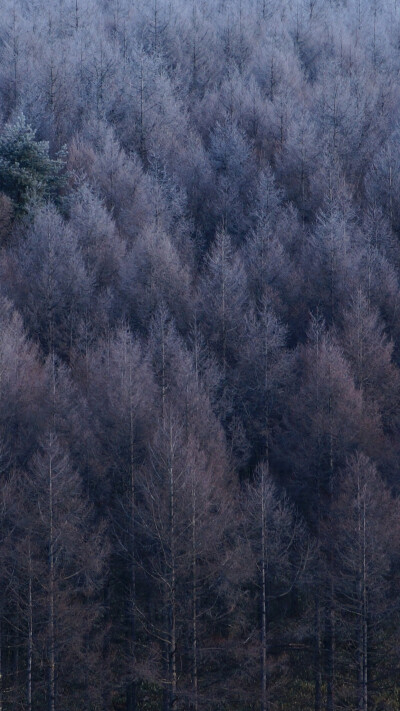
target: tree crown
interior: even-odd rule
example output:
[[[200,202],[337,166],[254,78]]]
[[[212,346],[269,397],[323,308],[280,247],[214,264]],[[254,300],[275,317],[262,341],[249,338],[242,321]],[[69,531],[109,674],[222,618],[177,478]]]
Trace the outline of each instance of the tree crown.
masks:
[[[20,114],[15,123],[6,125],[0,137],[0,183],[1,189],[12,201],[16,212],[24,212],[28,203],[34,200],[43,200],[55,196],[64,183],[65,147],[58,152],[55,159],[50,158],[48,141],[37,141],[36,136],[36,131],[27,123],[24,115]]]

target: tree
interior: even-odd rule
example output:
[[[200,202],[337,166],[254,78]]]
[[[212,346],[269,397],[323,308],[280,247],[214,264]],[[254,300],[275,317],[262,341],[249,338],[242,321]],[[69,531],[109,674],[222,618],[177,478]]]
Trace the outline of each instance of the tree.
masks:
[[[384,210],[389,219],[391,224],[397,232],[400,227],[400,207],[398,198],[399,188],[399,160],[400,158],[398,145],[399,139],[399,130],[397,126],[382,147],[376,154],[365,180],[367,193],[371,201],[377,201]]]
[[[151,228],[148,232],[140,236],[133,247],[127,254],[121,269],[120,287],[116,295],[116,307],[121,314],[128,319],[132,329],[147,329],[150,320],[162,306],[166,306],[175,319],[180,329],[185,330],[190,319],[190,271],[181,259],[171,236],[163,231],[156,231]]]
[[[12,214],[13,212],[11,200],[3,193],[0,193],[0,239],[1,243],[5,243],[9,240],[11,231],[12,221]]]
[[[308,319],[304,301],[300,295],[303,291],[305,275],[301,271],[309,268],[309,263],[303,265],[304,258],[298,234],[305,233],[293,208],[285,208],[276,202],[276,195],[273,184],[265,176],[260,182],[260,192],[263,191],[263,199],[259,198],[257,209],[257,224],[244,243],[241,254],[246,273],[249,295],[257,309],[261,308],[264,300],[268,301],[278,317],[287,324],[293,336],[303,333]]]
[[[245,333],[237,367],[235,371],[237,400],[236,408],[241,412],[254,459],[263,459],[268,467],[276,426],[276,419],[280,410],[281,400],[289,374],[291,359],[289,353],[285,351],[286,339],[286,331],[273,312],[265,298],[259,308],[248,315],[245,321]]]
[[[310,190],[310,180],[320,148],[317,138],[315,125],[309,112],[305,111],[300,117],[296,113],[289,123],[287,139],[283,150],[278,159],[279,176],[286,188],[288,197],[295,202],[304,218],[309,218],[315,208],[311,201]]]
[[[335,701],[335,676],[334,581],[332,573],[332,553],[329,540],[326,549],[322,549],[322,524],[332,505],[336,474],[345,464],[346,458],[361,443],[373,449],[373,443],[380,434],[379,422],[369,414],[365,417],[362,405],[362,394],[356,389],[348,366],[341,351],[330,334],[326,332],[324,322],[314,317],[310,324],[308,345],[298,349],[299,383],[297,392],[288,398],[287,409],[284,415],[284,432],[280,446],[286,450],[282,453],[288,468],[287,487],[300,507],[316,540],[321,556],[314,588],[315,615],[313,632],[315,649],[315,709],[322,709],[323,642],[325,646],[327,674],[327,709],[333,709]],[[325,619],[325,633],[323,633],[323,615]]]
[[[147,594],[142,603],[142,614],[147,620],[153,649],[160,649],[159,653],[153,652],[153,657],[162,656],[154,678],[164,691],[163,707],[169,711],[175,708],[198,708],[207,707],[208,688],[221,683],[217,660],[223,649],[223,643],[219,643],[212,653],[207,649],[215,627],[223,626],[226,610],[221,581],[227,573],[224,568],[230,565],[225,535],[229,525],[229,494],[224,488],[225,470],[218,458],[212,460],[206,446],[199,441],[194,421],[189,423],[168,403],[155,434],[151,449],[151,468],[142,472],[139,485],[139,498],[144,504],[138,511],[142,540],[142,560],[146,579]]]
[[[20,240],[14,251],[14,264],[8,263],[7,284],[7,293],[13,297],[23,314],[27,328],[33,338],[38,339],[46,355],[54,351],[63,357],[67,357],[79,334],[79,323],[84,317],[89,309],[92,284],[85,267],[77,236],[63,219],[54,206],[49,205],[36,209],[32,221],[29,225],[25,239]],[[35,273],[35,280],[29,277]]]
[[[101,701],[105,680],[102,670],[102,619],[101,588],[107,551],[102,527],[95,524],[92,512],[83,495],[79,474],[72,469],[68,457],[54,432],[50,431],[40,441],[40,449],[32,459],[28,472],[20,476],[17,491],[17,500],[20,507],[14,519],[14,533],[18,557],[14,585],[22,624],[28,706],[45,703],[50,711],[55,711],[70,708],[79,699],[89,699],[92,704]]]
[[[151,634],[153,649],[159,649],[163,666],[158,666],[158,684],[163,667],[168,682],[164,689],[164,703],[196,709],[207,707],[210,687],[218,689],[223,685],[218,660],[223,663],[226,639],[229,600],[232,592],[227,581],[232,551],[229,545],[227,530],[233,537],[232,503],[234,483],[229,474],[224,436],[209,399],[213,377],[210,358],[205,372],[199,341],[193,335],[191,352],[187,349],[164,310],[160,310],[153,320],[150,333],[149,351],[158,389],[156,405],[157,427],[149,446],[150,460],[139,475],[138,500],[144,502],[144,508],[139,507],[143,543],[142,556],[148,585],[154,581],[147,594],[151,601],[155,593],[153,589],[157,583],[159,615],[145,617],[152,621]],[[174,664],[179,672],[175,683]],[[215,635],[214,644],[209,641]]]
[[[19,551],[15,557],[15,522],[22,513],[18,505],[17,486],[17,479],[16,472],[10,468],[10,457],[3,440],[1,444],[0,464],[1,486],[0,509],[0,555],[1,565],[0,588],[0,707],[4,708],[8,701],[11,694],[20,698],[20,687],[13,677],[7,646],[15,623],[15,598],[13,592],[15,578],[16,558],[19,566]]]
[[[210,159],[215,175],[215,180],[217,204],[215,208],[217,216],[217,223],[221,223],[226,230],[239,242],[242,238],[249,226],[249,210],[251,203],[251,193],[255,186],[255,172],[250,157],[250,149],[245,137],[234,123],[228,121],[217,125],[210,138]]]
[[[376,309],[368,303],[367,299],[360,287],[350,302],[349,308],[343,313],[343,329],[340,335],[340,339],[346,358],[352,367],[356,386],[362,391],[364,399],[372,407],[377,407],[382,419],[386,432],[392,431],[397,421],[399,390],[399,373],[393,361],[393,343],[386,337],[384,325]]]
[[[77,234],[79,247],[82,253],[87,271],[91,276],[96,290],[101,291],[114,286],[118,283],[119,273],[125,252],[124,243],[119,239],[113,219],[100,199],[88,185],[83,184],[73,197],[71,201],[69,219],[69,226]]]
[[[153,221],[149,205],[150,201],[151,182],[149,178],[144,172],[140,161],[136,155],[132,153],[128,156],[121,146],[111,127],[101,121],[95,122],[91,120],[85,127],[81,135],[76,136],[73,140],[69,154],[69,167],[79,181],[87,180],[97,195],[102,199],[107,210],[112,213],[117,227],[122,237],[131,242]]]
[[[244,270],[239,255],[233,250],[230,236],[223,230],[218,233],[207,257],[205,270],[201,279],[199,298],[202,317],[202,324],[209,342],[215,349],[225,374],[228,365],[232,364],[237,356],[237,351],[243,329],[243,314],[246,297],[246,286]]]
[[[24,330],[22,318],[9,301],[3,297],[0,301],[0,429],[2,440],[10,456],[10,466],[18,470],[26,466],[36,447],[37,439],[43,432],[48,410],[45,372],[40,361],[37,347],[29,340]]]
[[[247,583],[253,582],[255,587],[254,595],[256,603],[256,624],[259,640],[254,645],[259,653],[260,664],[255,663],[260,670],[259,694],[261,711],[269,711],[273,706],[273,684],[271,671],[274,640],[273,641],[272,619],[275,623],[282,613],[280,606],[282,602],[300,583],[306,568],[311,549],[307,541],[304,526],[286,496],[280,495],[272,479],[267,462],[261,462],[255,472],[255,479],[246,489],[242,504],[243,516],[243,534],[248,544],[253,567],[252,571],[254,578]],[[278,648],[282,648],[284,643],[281,638],[278,643]]]
[[[312,267],[315,271],[315,291],[313,295],[313,302],[318,304],[322,309],[323,314],[329,324],[335,321],[348,296],[348,289],[356,271],[357,253],[353,250],[351,242],[351,231],[353,216],[348,204],[344,206],[334,200],[328,204],[326,212],[319,212],[316,227],[310,241],[310,246],[312,250],[310,257],[313,261]]]
[[[36,133],[26,121],[24,115],[20,114],[14,124],[7,124],[0,136],[0,178],[3,192],[10,197],[18,214],[26,211],[29,202],[34,199],[39,200],[45,200],[51,197],[56,197],[64,183],[63,171],[65,166],[65,150],[58,153],[55,159],[49,158],[49,142],[36,140]]]
[[[85,415],[85,428],[88,433],[86,443],[81,445],[80,457],[85,463],[85,481],[96,509],[107,524],[112,548],[107,577],[107,585],[109,600],[108,620],[111,627],[111,637],[119,640],[118,652],[119,662],[113,683],[124,691],[127,711],[135,711],[140,675],[140,634],[144,635],[138,619],[141,561],[138,554],[140,535],[138,523],[138,482],[141,470],[147,461],[147,443],[152,437],[154,404],[154,385],[149,362],[139,343],[135,342],[129,330],[121,328],[112,338],[104,339],[90,349],[82,366],[85,373],[88,411]]]
[[[400,550],[399,503],[392,495],[380,477],[374,464],[363,454],[359,452],[349,459],[340,477],[338,492],[327,528],[327,535],[332,536],[335,561],[335,572],[338,607],[341,617],[341,636],[339,642],[344,655],[344,674],[350,674],[348,695],[342,700],[360,711],[367,711],[374,705],[374,694],[385,689],[384,668],[394,651],[391,633],[399,614],[398,601],[393,597],[389,576]]]

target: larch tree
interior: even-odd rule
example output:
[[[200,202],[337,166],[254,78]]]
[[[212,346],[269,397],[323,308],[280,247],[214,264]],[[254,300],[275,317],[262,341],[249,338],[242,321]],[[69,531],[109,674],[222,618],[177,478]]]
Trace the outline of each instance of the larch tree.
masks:
[[[284,637],[285,631],[274,629],[278,615],[285,612],[277,610],[284,599],[292,593],[295,587],[300,585],[311,556],[311,550],[303,523],[286,496],[280,494],[272,478],[268,463],[264,461],[256,469],[253,482],[247,486],[242,505],[243,519],[241,523],[244,537],[249,547],[249,553],[253,566],[253,579],[248,582],[253,584],[255,589],[252,594],[256,604],[256,626],[258,639],[254,640],[252,662],[259,671],[258,694],[261,711],[269,711],[275,705],[274,690],[274,667],[280,665],[279,658],[285,645]],[[248,674],[254,677],[247,662]]]
[[[69,708],[76,698],[88,693],[92,698],[96,687],[101,700],[101,623],[102,619],[100,594],[106,551],[103,533],[95,524],[90,509],[83,496],[80,476],[73,470],[55,432],[49,431],[42,439],[39,452],[35,455],[25,479],[25,493],[28,521],[27,530],[32,542],[32,558],[27,561],[33,568],[36,583],[33,595],[34,626],[28,625],[28,679],[33,664],[35,676],[40,675],[38,698],[52,711]],[[32,632],[34,639],[34,658],[29,660],[30,648],[29,637]]]
[[[342,703],[350,703],[360,711],[367,711],[374,706],[374,694],[385,693],[384,685],[379,680],[379,669],[393,653],[394,649],[389,630],[400,613],[387,576],[399,553],[398,503],[380,477],[374,464],[363,454],[358,452],[350,458],[340,477],[337,494],[328,528],[328,535],[332,536],[334,544],[336,586],[342,639],[338,640],[344,655],[343,664],[347,665],[350,675],[348,682],[348,696],[341,699]],[[384,644],[382,634],[385,628],[388,634]]]
[[[393,431],[394,423],[397,419],[397,402],[399,395],[399,375],[393,359],[393,344],[385,333],[385,326],[376,309],[368,303],[363,291],[359,288],[350,303],[349,308],[343,313],[343,329],[340,338],[345,355],[352,368],[356,386],[362,391],[366,401],[378,408],[384,427],[387,432]]]
[[[137,581],[140,564],[138,556],[138,475],[147,460],[146,443],[152,435],[152,422],[154,386],[149,364],[139,342],[135,341],[129,329],[121,329],[111,337],[106,338],[91,349],[82,365],[87,383],[88,423],[90,448],[87,454],[86,471],[87,483],[94,504],[106,522],[112,548],[107,580],[109,604],[108,615],[112,636],[124,640],[120,654],[120,667],[117,678],[125,697],[127,711],[134,711],[137,703],[136,698],[137,684],[141,676],[137,669],[138,653],[138,624],[137,613],[140,587]],[[102,511],[107,501],[107,512]]]
[[[242,322],[246,293],[244,269],[239,256],[233,249],[231,239],[226,230],[219,231],[207,257],[204,273],[200,285],[199,293],[200,311],[202,318],[202,324],[209,342],[214,347],[225,374],[229,365],[233,363],[237,355],[238,342],[242,337]]]
[[[39,338],[42,347],[47,354],[54,351],[66,359],[77,337],[79,323],[90,308],[90,300],[92,285],[90,277],[86,270],[76,235],[53,206],[48,205],[37,210],[24,241],[19,241],[14,253],[14,264],[9,267],[6,291],[15,301],[21,309],[28,332],[35,339]],[[30,280],[26,277],[34,272],[36,276],[36,280]]]
[[[279,322],[266,298],[259,307],[248,315],[245,322],[245,334],[238,364],[235,373],[237,380],[235,388],[238,409],[243,411],[243,418],[248,438],[252,445],[253,456],[269,463],[276,425],[275,421],[279,408],[279,402],[285,389],[285,385],[290,371],[291,357],[286,348],[287,335],[285,327]]]
[[[288,486],[295,496],[310,525],[318,545],[323,545],[321,525],[332,504],[334,489],[335,474],[345,462],[346,457],[364,437],[372,436],[368,429],[373,427],[373,423],[366,422],[362,415],[362,397],[355,387],[347,364],[340,350],[326,330],[322,320],[314,317],[309,328],[309,345],[300,349],[300,387],[293,399],[289,399],[285,425],[285,458],[290,472]],[[334,579],[332,575],[332,556],[329,544],[326,549],[321,548],[322,557],[314,591],[315,605],[314,636],[315,650],[315,709],[322,709],[322,672],[324,655],[327,663],[327,710],[334,708],[335,683],[334,670]],[[323,630],[323,616],[325,616],[325,634]],[[322,654],[325,639],[326,655]]]

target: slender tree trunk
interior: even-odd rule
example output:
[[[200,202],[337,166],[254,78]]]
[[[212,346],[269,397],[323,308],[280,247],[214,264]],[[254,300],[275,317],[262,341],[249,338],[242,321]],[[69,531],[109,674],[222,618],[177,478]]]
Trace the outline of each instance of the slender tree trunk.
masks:
[[[331,543],[329,539],[327,556],[328,562],[327,598],[326,621],[327,687],[327,692],[326,707],[327,711],[334,711],[335,705],[335,638],[334,615],[334,582],[332,568],[333,564],[332,557],[333,559]],[[334,458],[333,430],[332,423],[333,410],[331,400],[329,396],[330,437],[329,464],[329,480],[328,485],[329,499],[330,505],[333,498]]]
[[[320,590],[320,586],[318,582],[315,598],[314,638],[314,678],[315,698],[314,707],[315,711],[321,711],[322,705],[322,680],[321,667],[322,663],[321,646],[321,611]]]
[[[263,338],[264,362],[264,383],[265,411],[265,455],[266,469],[262,466],[262,495],[261,499],[262,563],[262,626],[261,634],[262,654],[262,682],[261,711],[269,711],[270,705],[268,683],[267,646],[268,616],[267,575],[267,527],[266,512],[265,489],[266,484],[264,475],[269,474],[270,429],[269,424],[269,411],[268,398],[270,374],[269,369],[269,335],[268,324],[266,324],[265,338]]]
[[[166,364],[165,341],[165,323],[162,323],[161,341],[161,345],[162,353],[161,351],[162,363],[162,367],[161,394],[161,401],[162,411],[161,411],[163,426],[165,430],[166,408],[166,396],[167,392],[166,369]]]
[[[358,707],[359,711],[368,711],[368,630],[367,607],[367,582],[366,559],[366,522],[365,501],[363,501],[363,507],[360,511],[359,532],[361,540],[362,550],[359,591],[359,635],[358,658],[358,667],[359,671],[358,676]]]
[[[177,680],[176,653],[176,552],[175,529],[175,475],[173,457],[172,423],[170,423],[169,433],[170,439],[170,464],[169,468],[170,508],[170,542],[171,564],[170,615],[170,711],[173,711],[176,702]]]
[[[166,684],[163,689],[162,704],[162,711],[170,711],[170,692],[169,688]],[[168,644],[166,641],[164,644],[164,658],[163,662],[164,670],[164,677],[166,680],[169,676],[169,649]]]
[[[33,647],[33,613],[32,590],[32,563],[30,543],[29,541],[29,570],[28,593],[28,639],[27,662],[27,705],[28,711],[32,711],[32,669]]]
[[[314,637],[314,707],[315,711],[321,711],[322,707],[322,677],[321,632],[321,581],[317,578],[315,589]],[[317,518],[316,523],[317,527],[316,538],[317,542],[320,543],[321,537],[320,524],[321,526],[321,493],[319,471],[316,477],[316,490]],[[316,409],[318,412],[320,407],[319,382],[319,369],[317,369],[316,378],[316,384],[317,388],[316,395]],[[320,339],[319,330],[317,330],[316,351],[316,357],[317,363],[319,362],[320,348]]]
[[[192,88],[195,90],[197,87],[197,54],[196,35],[196,31],[194,30],[193,40],[192,55]]]
[[[155,55],[157,53],[158,45],[158,7],[157,0],[154,0],[154,51]]]
[[[14,106],[16,106],[18,97],[18,68],[19,50],[19,46],[17,34],[17,25],[16,4],[14,0],[13,7],[13,24],[12,29],[13,35],[12,39],[13,53],[13,92]]]
[[[171,648],[170,641],[171,637],[169,633],[171,628],[171,614],[170,593],[168,575],[168,566],[166,561],[165,570],[164,590],[165,608],[164,614],[165,616],[165,639],[163,643],[163,663],[165,684],[163,690],[163,694],[162,707],[163,711],[170,711],[171,705]],[[161,413],[162,423],[164,434],[166,431],[166,399],[167,391],[166,368],[165,335],[165,322],[161,322]],[[170,526],[170,544],[171,542],[171,466],[169,472],[170,479],[169,484],[170,492],[169,490],[170,500],[169,504]]]
[[[267,654],[267,601],[266,578],[266,529],[265,490],[265,476],[264,467],[262,467],[262,487],[261,508],[262,552],[262,563],[261,567],[262,583],[262,612],[261,635],[262,678],[261,711],[269,711],[268,696]]]
[[[144,157],[144,118],[143,114],[144,110],[144,87],[143,64],[143,57],[141,57],[140,66],[140,117],[139,121],[140,139],[140,145],[139,149],[140,155],[143,160]]]
[[[3,640],[3,600],[0,600],[0,711],[3,711],[4,681],[3,674],[3,662],[2,658]]]
[[[192,636],[193,638],[192,643],[193,671],[192,669],[193,678],[192,682],[193,686],[193,707],[194,711],[198,711],[198,640],[197,617],[198,596],[197,565],[197,505],[194,472],[192,477]]]
[[[328,584],[328,597],[326,613],[326,632],[327,642],[326,646],[327,674],[327,694],[326,707],[327,711],[334,711],[335,705],[334,683],[335,663],[335,645],[334,622],[334,599],[333,578],[330,574]]]
[[[358,711],[364,711],[363,685],[364,667],[364,624],[362,609],[360,609],[359,612],[359,623],[358,656],[358,703]],[[362,584],[360,580],[359,590],[360,596],[360,607],[362,608]]]
[[[389,210],[390,220],[392,224],[393,222],[393,171],[391,159],[391,152],[390,143],[389,146]]]
[[[363,711],[368,711],[368,631],[367,620],[366,597],[366,591],[364,588],[364,596],[363,605],[364,609],[363,632],[363,705]]]
[[[136,711],[136,682],[134,677],[135,673],[136,653],[136,560],[135,556],[136,552],[135,547],[135,478],[134,455],[134,416],[132,394],[132,364],[130,359],[129,368],[130,408],[130,590],[129,609],[130,631],[130,647],[131,671],[133,678],[129,684],[127,692],[127,711]]]
[[[223,371],[224,379],[226,376],[226,362],[227,340],[226,312],[226,293],[225,270],[225,261],[226,257],[225,253],[226,247],[224,238],[223,247],[223,251],[222,268],[223,272],[221,276],[221,303],[222,325],[222,349]]]
[[[53,482],[52,459],[52,455],[50,455],[49,462],[49,506],[50,520],[49,543],[49,638],[48,642],[49,646],[49,711],[55,711],[55,599],[55,571],[54,548],[53,504]]]
[[[20,666],[20,650],[22,646],[21,633],[21,626],[20,611],[17,610],[15,621],[15,636],[13,640],[15,648],[13,676],[13,681],[14,689],[16,690],[20,688],[20,681],[21,677]],[[19,710],[17,695],[15,694],[11,701],[11,708],[15,711]],[[3,662],[3,711],[4,709],[4,703],[6,696],[6,689],[4,681],[4,672],[7,670]],[[4,649],[4,643],[3,645],[3,651]]]

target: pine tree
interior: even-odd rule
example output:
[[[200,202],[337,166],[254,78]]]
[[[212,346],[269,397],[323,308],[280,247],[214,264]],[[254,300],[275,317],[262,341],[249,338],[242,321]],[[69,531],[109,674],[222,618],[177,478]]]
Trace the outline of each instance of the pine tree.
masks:
[[[40,200],[47,199],[55,195],[62,186],[64,181],[62,173],[65,163],[65,148],[57,154],[56,159],[52,159],[49,154],[49,143],[45,141],[37,141],[36,132],[26,121],[24,115],[20,114],[15,123],[6,125],[0,138],[0,182],[1,190],[12,200],[16,213],[23,213],[26,209],[28,203],[33,199]]]

